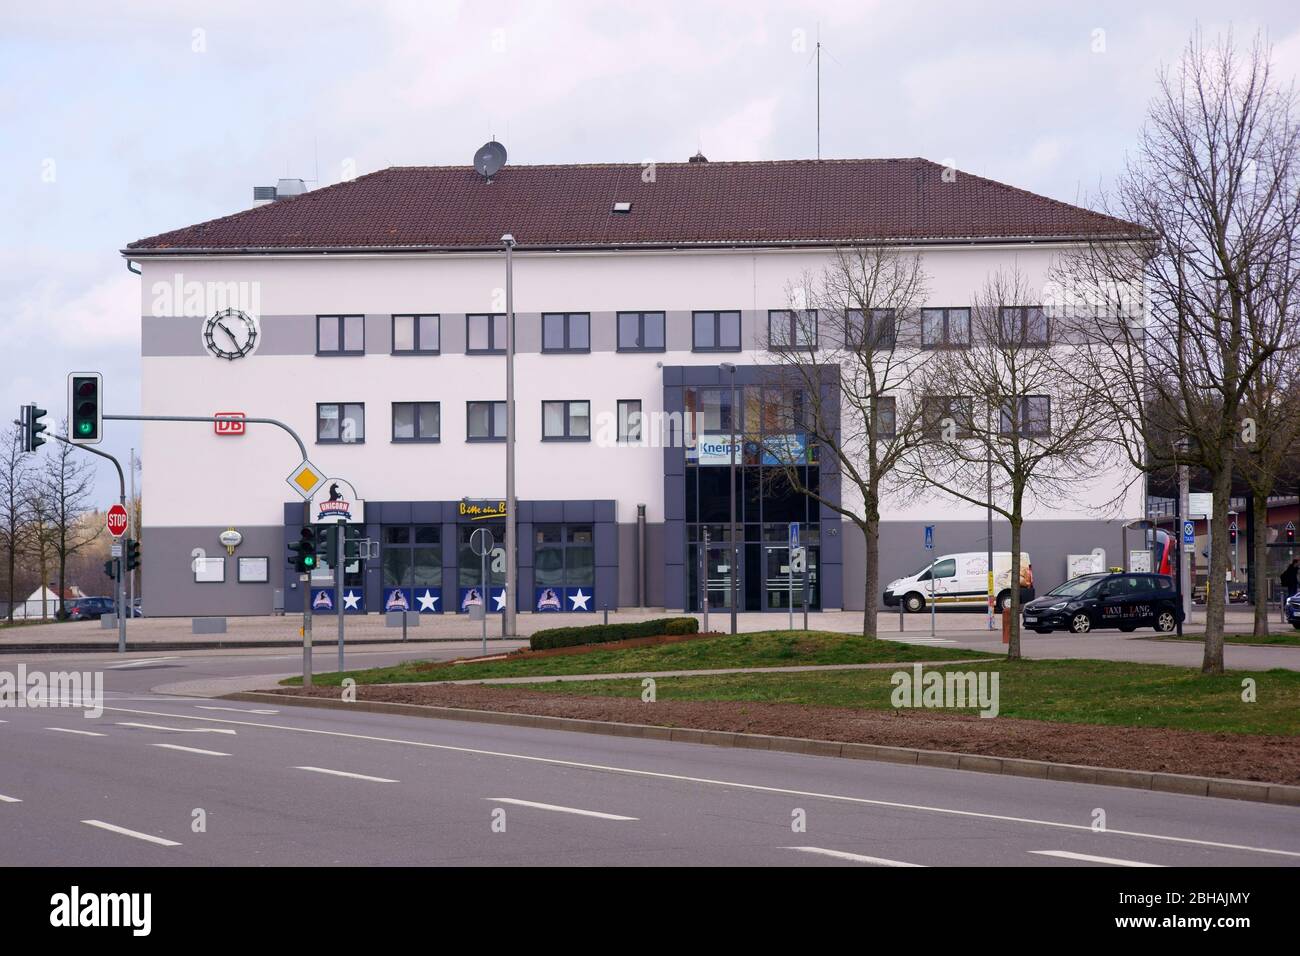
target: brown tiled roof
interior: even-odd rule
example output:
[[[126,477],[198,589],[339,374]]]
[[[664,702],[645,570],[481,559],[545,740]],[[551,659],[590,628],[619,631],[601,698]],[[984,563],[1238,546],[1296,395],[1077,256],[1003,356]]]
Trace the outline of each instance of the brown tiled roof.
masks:
[[[653,178],[637,164],[506,166],[488,183],[470,167],[392,167],[335,185],[131,243],[124,252],[371,249],[392,250],[499,248],[501,234],[511,232],[521,247],[588,248],[661,246],[827,244],[861,241],[1044,240],[1137,234],[1137,226],[1081,208],[963,172],[945,181],[943,166],[924,159],[895,159],[680,163],[656,165]],[[612,212],[616,201],[631,201],[630,213]]]

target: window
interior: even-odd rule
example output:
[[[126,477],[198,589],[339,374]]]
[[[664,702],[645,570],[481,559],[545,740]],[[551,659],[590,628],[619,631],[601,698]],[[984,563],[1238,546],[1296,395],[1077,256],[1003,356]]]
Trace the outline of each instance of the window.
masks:
[[[590,439],[590,403],[586,401],[543,401],[542,408],[543,440],[579,440],[586,441]]]
[[[466,318],[467,329],[466,340],[466,350],[468,354],[497,354],[506,352],[506,316],[502,314],[468,314]]]
[[[392,315],[392,355],[410,354],[438,354],[440,350],[440,317],[436,315]]]
[[[590,352],[590,319],[588,313],[543,313],[542,318],[542,352]]]
[[[440,440],[440,404],[436,402],[393,402],[392,407],[392,442],[436,442]]]
[[[1000,422],[1000,431],[1003,436],[1016,433],[1025,437],[1038,437],[1050,434],[1051,419],[1050,410],[1050,396],[1023,396],[1004,405],[1001,411]],[[1018,421],[1013,418],[1017,410],[1019,414]]]
[[[204,557],[194,559],[191,563],[195,583],[225,583],[225,559],[221,557]]]
[[[618,433],[617,442],[622,443],[639,443],[642,438],[642,402],[638,400],[619,400],[617,404],[618,422]]]
[[[472,401],[467,403],[467,441],[504,441],[506,436],[506,402],[499,402]]]
[[[886,350],[895,348],[897,328],[895,309],[882,308],[865,310],[846,310],[846,347],[860,351]]]
[[[891,396],[879,396],[876,400],[876,439],[893,439],[896,435],[896,399]]]
[[[237,562],[237,580],[241,583],[265,583],[269,581],[269,557],[238,557]]]
[[[364,414],[364,403],[322,403],[317,405],[317,443],[363,443],[365,437]]]
[[[317,315],[317,355],[365,355],[364,315]]]
[[[950,420],[955,428],[954,437],[961,439],[972,437],[974,420],[973,413],[973,400],[967,396],[927,396],[924,401],[924,410],[926,430],[931,438],[942,437],[948,426],[946,421]]]
[[[922,348],[961,348],[970,346],[970,308],[947,308],[945,309],[923,309],[921,314],[922,322]]]
[[[592,525],[572,525],[540,524],[534,526],[534,582],[536,588],[584,587],[589,590],[594,586],[594,538]],[[562,610],[572,610],[571,606]]]
[[[693,351],[740,351],[741,345],[740,314],[737,310],[725,312],[693,312]]]
[[[617,347],[619,351],[647,351],[656,352],[665,350],[665,316],[663,312],[621,312],[617,314],[618,338]]]
[[[999,345],[1045,346],[1049,344],[1049,323],[1047,315],[1040,306],[1016,307],[999,307],[998,325]]]
[[[815,349],[817,345],[818,314],[816,309],[809,310],[769,310],[769,349]]]
[[[401,526],[385,525],[383,529],[382,578],[384,588],[413,588],[417,592],[414,596],[416,600],[428,589],[439,589],[442,582],[441,528],[437,525]],[[424,610],[442,611],[441,601],[430,594],[425,594]],[[413,604],[412,609],[422,608],[420,604]]]

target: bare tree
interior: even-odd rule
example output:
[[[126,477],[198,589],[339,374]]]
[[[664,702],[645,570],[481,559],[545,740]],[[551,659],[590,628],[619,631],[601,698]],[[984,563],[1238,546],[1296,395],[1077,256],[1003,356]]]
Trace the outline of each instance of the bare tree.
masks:
[[[935,348],[915,383],[925,395],[924,441],[917,444],[903,466],[914,480],[942,494],[999,514],[1010,526],[1011,567],[1006,603],[1011,615],[1008,658],[1020,658],[1020,589],[1029,577],[1021,566],[1022,533],[1027,507],[1070,498],[1094,483],[1097,474],[1115,457],[1106,437],[1106,418],[1083,372],[1079,349],[1070,341],[1054,341],[1050,318],[1041,304],[1042,292],[1030,289],[1020,272],[1000,270],[990,276],[969,309],[967,329],[961,317],[932,315],[926,338]],[[1101,508],[1121,498],[1128,489],[1120,488]]]
[[[17,596],[15,589],[19,557],[23,551],[26,539],[31,530],[30,513],[28,506],[32,476],[27,453],[22,446],[22,432],[18,427],[12,426],[0,433],[0,547],[4,554],[8,603],[6,615],[8,621],[12,624],[14,604]]]
[[[1294,118],[1294,93],[1279,88],[1271,73],[1268,48],[1259,37],[1243,55],[1231,35],[1207,45],[1197,33],[1189,43],[1177,68],[1163,73],[1139,145],[1106,206],[1111,213],[1142,228],[1132,242],[1096,242],[1063,263],[1067,281],[1079,284],[1071,298],[1092,300],[1092,307],[1077,311],[1090,316],[1091,377],[1112,413],[1113,432],[1136,467],[1156,473],[1184,463],[1204,470],[1212,487],[1214,518],[1225,516],[1246,433],[1245,413],[1252,390],[1266,394],[1259,376],[1273,359],[1294,362],[1300,335],[1290,313],[1297,281],[1297,225],[1300,220],[1300,130]],[[1228,535],[1215,534],[1210,547],[1203,672],[1222,673]]]
[[[775,361],[766,378],[770,385],[801,395],[801,400],[770,405],[778,419],[775,432],[806,434],[808,445],[817,447],[821,471],[837,470],[850,493],[830,494],[826,483],[812,481],[804,466],[804,449],[782,445],[764,449],[780,466],[774,478],[850,520],[862,532],[865,543],[863,636],[875,636],[880,588],[879,560],[881,505],[886,496],[905,493],[889,481],[899,461],[918,437],[919,406],[906,386],[918,367],[917,306],[926,296],[926,276],[919,256],[879,247],[854,247],[837,250],[820,274],[807,274],[787,291],[792,308],[773,315],[770,347]]]
[[[57,588],[60,612],[67,585],[67,569],[69,557],[76,554],[96,540],[100,528],[91,529],[81,520],[93,490],[95,473],[90,464],[79,456],[74,446],[60,442],[50,450],[41,479],[42,495],[46,508],[46,530],[50,549],[58,565]]]

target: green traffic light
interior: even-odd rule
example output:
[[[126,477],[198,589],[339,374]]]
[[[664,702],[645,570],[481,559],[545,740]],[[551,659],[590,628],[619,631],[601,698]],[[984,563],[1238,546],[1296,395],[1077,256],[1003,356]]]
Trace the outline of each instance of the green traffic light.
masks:
[[[316,559],[314,555],[305,555],[302,560],[303,566],[309,569],[316,567]]]
[[[78,430],[81,435],[89,435],[93,430],[93,423],[89,421],[83,421],[78,423]]]

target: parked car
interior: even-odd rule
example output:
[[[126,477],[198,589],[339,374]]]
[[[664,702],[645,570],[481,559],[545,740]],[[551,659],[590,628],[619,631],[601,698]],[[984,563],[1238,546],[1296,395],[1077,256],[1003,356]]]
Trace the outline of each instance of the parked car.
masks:
[[[66,620],[76,621],[83,620],[95,620],[106,614],[114,614],[115,604],[112,598],[105,597],[87,597],[70,600],[66,603],[61,615]]]
[[[1172,578],[1166,575],[1141,573],[1098,573],[1079,576],[1025,605],[1022,614],[1024,626],[1040,634],[1063,629],[1080,635],[1101,628],[1115,628],[1130,633],[1143,625],[1162,632],[1172,632],[1183,615]]]
[[[985,608],[988,600],[988,552],[965,552],[941,555],[912,575],[891,581],[885,589],[883,597],[885,606],[896,607],[901,600],[907,612],[916,613],[925,609],[932,595],[936,608]],[[1011,593],[1010,588],[1011,556],[1009,552],[994,552],[994,583],[997,610],[1010,608]],[[1026,603],[1034,597],[1032,568],[1029,555],[1023,551],[1020,556],[1020,599]],[[933,566],[933,583],[930,575]]]
[[[1296,629],[1300,631],[1300,592],[1286,599],[1284,606],[1285,619]]]

